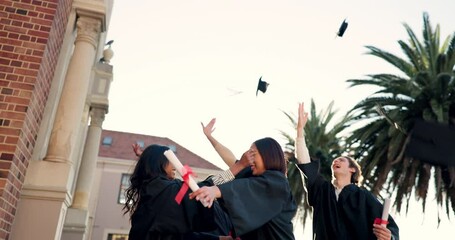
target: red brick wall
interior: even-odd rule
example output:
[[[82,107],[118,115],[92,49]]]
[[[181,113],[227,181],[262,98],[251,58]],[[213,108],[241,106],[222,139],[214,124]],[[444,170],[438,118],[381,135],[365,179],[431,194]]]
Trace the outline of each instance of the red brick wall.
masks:
[[[13,1],[7,0],[0,0],[0,239],[8,239],[15,213],[18,200],[28,165],[35,143],[39,126],[41,121],[62,43],[71,7],[72,0],[17,0]]]

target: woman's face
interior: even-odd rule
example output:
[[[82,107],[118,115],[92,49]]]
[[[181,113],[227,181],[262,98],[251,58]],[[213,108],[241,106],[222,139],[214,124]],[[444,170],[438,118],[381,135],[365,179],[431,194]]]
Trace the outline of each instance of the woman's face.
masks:
[[[253,173],[253,175],[259,175],[263,174],[266,170],[262,157],[259,153],[255,145],[253,144],[252,144],[250,149],[251,157],[250,165]]]
[[[166,173],[167,178],[171,180],[175,179],[175,172],[176,170],[174,166],[169,162],[168,162],[164,169]]]

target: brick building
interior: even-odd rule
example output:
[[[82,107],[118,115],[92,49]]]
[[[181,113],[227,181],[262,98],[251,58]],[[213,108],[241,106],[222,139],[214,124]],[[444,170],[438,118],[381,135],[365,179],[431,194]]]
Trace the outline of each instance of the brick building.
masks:
[[[107,58],[111,52],[105,49],[106,35],[114,0],[0,0],[0,239],[37,240],[61,239],[65,229],[75,226],[83,228],[87,225],[89,196],[87,187],[91,182],[91,167],[95,165],[98,148],[93,149],[85,143],[99,142],[101,124],[108,109],[107,95],[113,69],[108,60],[103,62],[98,61],[106,53]],[[84,236],[81,232],[79,240]]]
[[[180,159],[186,159],[201,179],[219,169],[171,140],[164,138],[102,130],[102,125],[109,106],[108,97],[109,87],[113,77],[113,66],[109,64],[113,53],[106,37],[114,0],[0,0],[0,239],[27,240],[42,240],[123,239],[129,228],[129,220],[121,215],[121,193],[135,160],[130,145],[135,142],[144,144],[157,143],[172,147]]]

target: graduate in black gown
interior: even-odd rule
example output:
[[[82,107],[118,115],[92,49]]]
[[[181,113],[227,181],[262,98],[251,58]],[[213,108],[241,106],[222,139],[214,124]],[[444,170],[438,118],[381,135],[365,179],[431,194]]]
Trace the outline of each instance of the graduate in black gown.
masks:
[[[250,160],[250,167],[241,173],[236,175],[234,180],[215,186],[203,187],[191,194],[189,198],[195,198],[198,200],[204,199],[211,204],[216,203],[215,198],[229,215],[233,223],[235,235],[242,240],[256,240],[260,239],[275,240],[294,240],[292,220],[296,212],[297,208],[286,176],[287,168],[282,149],[278,142],[272,138],[264,138],[256,141],[252,144],[250,149],[243,154]]]
[[[175,197],[183,185],[183,181],[175,178],[175,169],[165,156],[164,152],[170,148],[159,145],[150,145],[141,153],[133,173],[130,179],[130,186],[126,192],[126,202],[123,209],[125,214],[129,212],[131,219],[131,228],[129,234],[129,240],[151,240],[210,239],[233,239],[228,235],[232,228],[232,224],[229,218],[216,202],[212,208],[206,208],[200,202],[189,199],[188,195],[190,191],[188,191],[179,205],[175,200]],[[213,181],[202,181],[199,186],[212,185]],[[233,172],[238,173],[233,167]],[[244,169],[243,165],[238,169]]]
[[[298,167],[304,172],[309,203],[313,208],[313,235],[312,239],[321,240],[366,240],[381,239],[379,240],[399,239],[399,229],[393,218],[389,215],[387,227],[380,224],[374,224],[375,218],[382,218],[383,205],[379,202],[375,196],[365,189],[359,188],[362,179],[361,170],[359,164],[353,159],[349,157],[338,157],[332,163],[332,182],[327,181],[319,172],[319,162],[310,160],[304,137],[304,129],[307,119],[307,114],[304,110],[304,106],[302,102],[299,105],[299,115],[297,127],[296,152],[297,158],[299,163]]]

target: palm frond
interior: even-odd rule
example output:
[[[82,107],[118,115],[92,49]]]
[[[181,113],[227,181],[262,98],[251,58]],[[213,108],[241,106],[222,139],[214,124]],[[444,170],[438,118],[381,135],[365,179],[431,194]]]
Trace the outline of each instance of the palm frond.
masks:
[[[360,126],[352,131],[351,136],[346,139],[347,146],[354,149],[356,156],[360,161],[365,175],[365,186],[375,194],[385,191],[391,195],[394,190],[396,208],[399,213],[404,205],[408,211],[412,189],[415,189],[415,195],[422,204],[424,210],[428,193],[429,181],[433,177],[436,191],[435,196],[438,205],[445,204],[447,217],[451,211],[455,213],[455,168],[444,166],[433,166],[422,162],[418,159],[406,157],[405,151],[413,124],[416,119],[451,124],[455,124],[455,34],[448,36],[440,46],[440,28],[438,24],[434,29],[430,23],[428,13],[423,13],[423,21],[422,42],[418,39],[409,25],[403,24],[409,36],[408,41],[397,41],[407,59],[402,59],[393,54],[372,46],[366,46],[370,55],[377,57],[391,64],[407,75],[403,77],[385,73],[366,75],[371,79],[352,79],[346,80],[351,87],[370,85],[379,89],[372,94],[358,102],[348,113],[353,115],[351,125]]]
[[[366,46],[370,51],[371,52],[367,52],[367,54],[379,57],[383,59],[393,65],[400,70],[405,74],[408,76],[412,76],[414,72],[413,67],[411,64],[393,54],[386,52],[380,49],[373,46]]]

